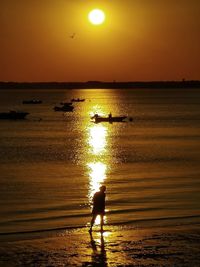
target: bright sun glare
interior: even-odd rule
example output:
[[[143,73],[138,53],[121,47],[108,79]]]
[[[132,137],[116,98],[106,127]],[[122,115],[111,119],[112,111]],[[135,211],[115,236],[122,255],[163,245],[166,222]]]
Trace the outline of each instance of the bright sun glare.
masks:
[[[93,9],[95,10],[90,11],[90,14],[89,12],[88,18],[91,23],[95,25],[99,25],[103,23],[105,20],[105,14],[102,10],[98,9]]]

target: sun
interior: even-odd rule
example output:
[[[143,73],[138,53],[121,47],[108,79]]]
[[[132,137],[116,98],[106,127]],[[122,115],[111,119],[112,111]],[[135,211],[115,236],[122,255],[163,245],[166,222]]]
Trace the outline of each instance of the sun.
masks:
[[[94,25],[100,25],[100,24],[104,23],[105,19],[105,13],[100,9],[93,9],[93,10],[89,12],[88,17],[89,21]]]

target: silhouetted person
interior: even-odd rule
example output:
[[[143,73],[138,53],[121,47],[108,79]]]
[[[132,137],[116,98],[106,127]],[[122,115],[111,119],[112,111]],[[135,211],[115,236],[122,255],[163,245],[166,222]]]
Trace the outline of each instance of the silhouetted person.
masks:
[[[105,214],[105,199],[106,193],[105,195],[106,187],[107,186],[102,186],[98,189],[100,189],[100,191],[96,192],[93,197],[93,202],[92,217],[91,224],[89,232],[92,232],[92,228],[93,226],[97,216],[100,215],[101,232],[102,231],[103,231],[104,218],[103,218]]]
[[[109,116],[110,121],[112,119],[112,115],[110,111],[108,118]]]

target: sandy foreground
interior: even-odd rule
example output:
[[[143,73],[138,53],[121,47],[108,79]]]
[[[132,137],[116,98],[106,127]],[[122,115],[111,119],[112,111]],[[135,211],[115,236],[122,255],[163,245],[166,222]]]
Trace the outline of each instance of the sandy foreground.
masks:
[[[88,232],[88,228],[77,229],[57,232],[54,236],[44,236],[40,235],[30,238],[18,240],[7,241],[7,236],[0,243],[0,266],[6,267],[21,266],[43,266],[47,267],[60,266],[110,266],[114,267],[125,266],[177,266],[200,266],[200,228],[198,224],[191,227],[179,225],[175,227],[168,227],[162,228],[158,227],[152,228],[144,228],[140,229],[126,226],[118,226],[112,227],[106,226],[103,235],[95,228],[91,236]]]

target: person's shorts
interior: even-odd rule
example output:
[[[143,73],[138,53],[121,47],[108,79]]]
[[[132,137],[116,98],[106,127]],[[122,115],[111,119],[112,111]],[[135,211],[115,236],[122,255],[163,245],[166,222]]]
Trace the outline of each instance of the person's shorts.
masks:
[[[105,211],[103,210],[104,211],[100,210],[93,210],[92,213],[94,215],[105,215]]]

